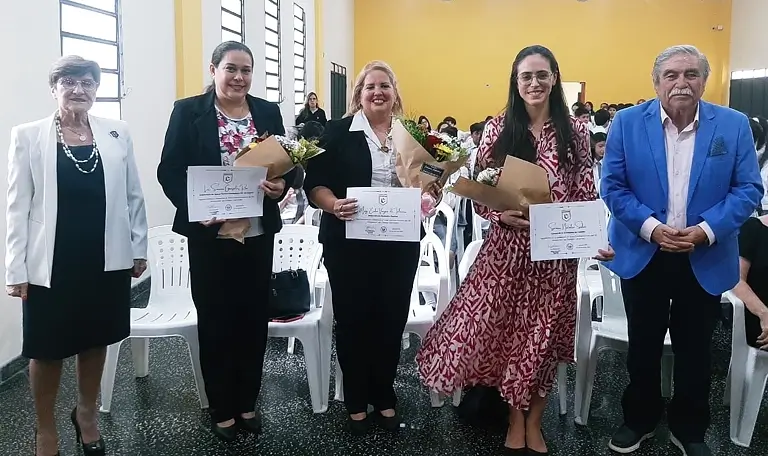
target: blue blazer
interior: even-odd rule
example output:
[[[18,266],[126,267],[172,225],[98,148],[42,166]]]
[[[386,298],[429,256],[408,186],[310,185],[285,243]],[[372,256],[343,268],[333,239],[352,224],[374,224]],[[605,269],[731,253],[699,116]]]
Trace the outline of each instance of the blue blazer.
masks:
[[[715,242],[710,246],[698,246],[689,256],[694,273],[702,287],[711,295],[718,295],[734,287],[739,279],[738,230],[760,203],[763,192],[754,143],[747,117],[738,111],[701,101],[687,201],[687,226],[694,226],[706,220],[715,235]],[[602,168],[601,195],[611,213],[609,225],[609,240],[616,253],[615,259],[605,265],[623,279],[633,278],[647,266],[659,247],[640,238],[641,225],[652,215],[664,224],[667,219],[668,189],[666,145],[658,99],[618,112],[609,131]]]

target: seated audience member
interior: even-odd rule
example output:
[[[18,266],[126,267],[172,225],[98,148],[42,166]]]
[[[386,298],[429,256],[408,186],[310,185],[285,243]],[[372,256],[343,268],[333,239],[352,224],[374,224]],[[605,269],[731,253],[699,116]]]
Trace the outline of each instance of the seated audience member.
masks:
[[[740,279],[733,291],[738,298],[743,301],[746,309],[744,322],[747,342],[750,346],[763,350],[768,350],[768,308],[766,304],[768,300],[768,281],[764,280],[768,272],[768,216],[762,216],[748,219],[741,228],[739,235],[740,269]]]
[[[419,116],[418,121],[419,126],[424,130],[422,131],[428,132],[432,131],[431,123],[427,117],[423,115]]]
[[[599,183],[602,176],[602,162],[605,152],[607,134],[603,132],[593,132],[591,135],[592,156],[594,161],[594,176],[595,186],[599,193]]]
[[[610,113],[604,109],[600,109],[595,113],[594,120],[594,124],[591,129],[590,129],[592,133],[607,133],[611,118]]]
[[[616,104],[610,104],[607,109],[610,115],[610,120],[614,120],[613,119],[616,113],[619,109],[619,106]]]
[[[467,142],[469,152],[466,167],[467,172],[465,177],[471,178],[471,174],[474,167],[478,148],[485,128],[486,122],[478,122],[470,125],[470,136]],[[472,207],[470,200],[463,198],[458,208],[457,215],[457,226],[464,228],[463,236],[464,246],[467,246],[472,240]]]
[[[609,107],[609,104],[607,103],[601,103],[600,108],[601,110],[605,110],[607,111]]]
[[[440,133],[444,133],[446,128],[451,126],[450,125],[450,124],[444,121],[439,123],[436,129],[436,131]]]
[[[766,146],[766,142],[768,135],[768,120],[762,117],[755,117],[749,119],[756,150],[758,157],[758,162],[765,191],[758,213],[761,215],[768,212],[768,184],[768,156],[765,152]]]
[[[646,102],[646,100],[641,98],[640,100],[639,98],[636,104],[639,105]]]
[[[455,118],[451,116],[448,116],[443,119],[443,122],[455,127],[457,124],[457,122]]]
[[[590,115],[590,116],[594,116],[594,106],[592,102],[591,101],[587,101],[584,105],[585,108],[589,111]]]
[[[574,117],[577,117],[576,114],[577,109],[585,107],[584,106],[584,104],[580,102],[577,102],[573,104],[571,108],[571,111]]]
[[[487,116],[485,120],[485,122],[487,122],[493,119],[493,116]]]
[[[578,107],[574,112],[574,117],[580,121],[581,121],[587,124],[587,125],[591,125],[591,117],[590,113],[588,109],[584,107]]]
[[[300,130],[298,134],[299,138],[310,140],[318,140],[322,135],[324,131],[324,127],[321,123],[313,121],[307,121],[304,125]]]

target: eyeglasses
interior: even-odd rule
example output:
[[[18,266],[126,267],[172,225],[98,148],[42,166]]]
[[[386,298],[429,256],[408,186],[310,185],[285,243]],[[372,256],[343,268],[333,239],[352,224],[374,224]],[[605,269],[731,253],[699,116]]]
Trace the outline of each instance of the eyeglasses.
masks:
[[[544,70],[535,73],[529,72],[520,73],[517,78],[520,83],[524,85],[528,85],[532,84],[534,77],[540,84],[544,84],[550,81],[550,79],[554,73]]]
[[[96,81],[88,79],[84,80],[76,80],[69,78],[63,78],[59,81],[61,86],[65,89],[70,90],[74,90],[79,84],[83,91],[89,92],[93,92],[97,89],[99,85]]]

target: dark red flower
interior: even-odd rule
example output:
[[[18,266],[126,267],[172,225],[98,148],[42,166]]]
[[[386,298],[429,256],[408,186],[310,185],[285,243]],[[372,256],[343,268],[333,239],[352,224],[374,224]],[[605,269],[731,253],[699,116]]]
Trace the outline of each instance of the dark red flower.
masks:
[[[433,157],[436,155],[434,147],[443,143],[442,139],[435,135],[429,134],[426,139],[426,149]]]

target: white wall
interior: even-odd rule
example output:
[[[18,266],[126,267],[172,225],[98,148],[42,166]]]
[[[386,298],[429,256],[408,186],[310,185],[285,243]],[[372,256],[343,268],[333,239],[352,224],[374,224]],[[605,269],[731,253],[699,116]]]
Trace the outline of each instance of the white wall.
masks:
[[[322,92],[325,99],[319,101],[330,117],[330,98],[331,88],[330,73],[333,62],[346,68],[348,85],[347,94],[348,101],[351,96],[351,89],[354,80],[361,68],[356,68],[354,60],[354,0],[323,0],[322,28],[323,36],[323,54],[322,58],[324,87]]]
[[[171,222],[172,211],[156,181],[155,172],[171,107],[175,96],[175,48],[173,0],[131,0],[122,2],[124,44],[125,84],[128,94],[123,103],[123,119],[130,124],[147,205],[150,226]],[[15,70],[0,72],[0,86],[6,88],[6,109],[0,110],[0,148],[7,151],[11,126],[41,118],[53,112],[56,107],[46,82],[50,64],[60,56],[59,15],[59,0],[36,0],[23,2],[5,2],[0,20],[0,41],[3,47],[3,57],[6,62],[24,63]],[[0,292],[0,367],[21,353],[21,303],[16,299],[10,299]],[[0,188],[0,207],[6,208],[7,167],[3,166]],[[5,238],[6,225],[4,209],[0,214],[0,234]],[[4,277],[4,266],[0,266],[0,277]]]
[[[765,32],[765,28],[768,23],[768,0],[732,0],[732,17],[731,36],[730,67],[732,71],[768,68],[768,38]]]
[[[305,9],[305,16],[307,44],[306,50],[307,62],[307,91],[314,91],[315,83],[315,23],[314,0],[280,0],[281,44],[281,80],[283,91],[283,100],[280,106],[285,126],[295,125],[294,86],[294,38],[293,34],[294,22],[293,6],[294,2]],[[255,65],[250,93],[255,96],[264,98],[266,94],[266,77],[264,68],[265,50],[265,17],[264,0],[254,1],[248,0],[245,9],[245,41],[254,55]],[[202,32],[203,42],[202,70],[206,84],[210,81],[210,57],[216,46],[221,43],[221,0],[202,0],[203,16]]]

